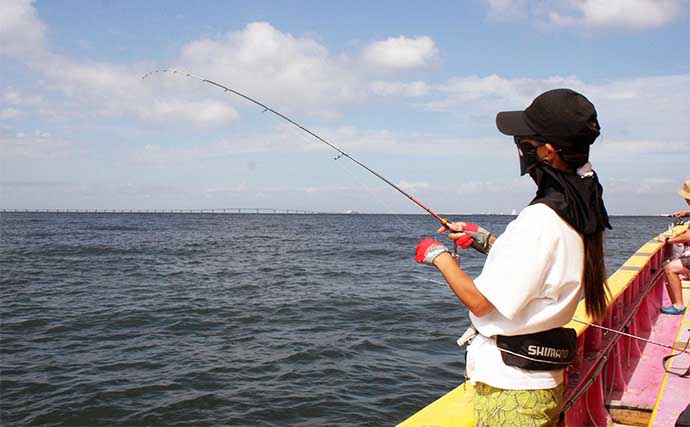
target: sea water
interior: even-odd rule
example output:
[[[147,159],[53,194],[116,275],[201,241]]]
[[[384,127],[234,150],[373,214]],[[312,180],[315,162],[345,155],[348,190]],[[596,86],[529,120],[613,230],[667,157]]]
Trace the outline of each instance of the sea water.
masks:
[[[4,213],[0,215],[0,423],[4,426],[379,426],[394,425],[463,381],[464,353],[454,342],[468,324],[467,311],[448,288],[421,279],[443,280],[434,269],[413,262],[416,242],[438,229],[431,216],[361,215]],[[614,217],[606,242],[606,263],[610,274],[643,244],[667,228],[667,217]],[[474,222],[500,234],[513,216],[473,216],[457,218]],[[470,250],[462,253],[462,267],[472,276],[479,274],[484,257]],[[505,286],[510,286],[510,272],[506,272]]]

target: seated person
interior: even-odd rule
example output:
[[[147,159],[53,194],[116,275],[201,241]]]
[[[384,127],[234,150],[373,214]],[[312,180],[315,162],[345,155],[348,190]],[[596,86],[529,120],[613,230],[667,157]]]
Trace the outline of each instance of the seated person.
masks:
[[[690,180],[686,180],[678,193],[679,195],[684,198],[687,204],[690,205]],[[681,218],[690,216],[690,210],[681,210],[671,215],[676,218]]]
[[[672,303],[672,305],[661,308],[661,312],[665,314],[679,315],[685,313],[685,306],[683,303],[681,274],[686,275],[690,274],[690,236],[690,229],[676,236],[664,236],[663,241],[673,244],[680,243],[685,245],[685,250],[679,258],[672,260],[664,266],[667,290]],[[690,179],[683,184],[678,193],[683,197],[688,205],[690,205]],[[690,216],[690,210],[676,212],[673,216],[678,217]]]
[[[664,266],[664,270],[666,278],[667,291],[672,302],[671,306],[661,307],[661,312],[665,314],[675,314],[677,315],[685,313],[685,307],[683,303],[682,291],[681,274],[690,274],[690,250],[686,250],[679,258],[672,260]],[[679,243],[690,244],[690,230],[687,230],[677,236],[669,237],[667,236],[665,240],[668,243]]]

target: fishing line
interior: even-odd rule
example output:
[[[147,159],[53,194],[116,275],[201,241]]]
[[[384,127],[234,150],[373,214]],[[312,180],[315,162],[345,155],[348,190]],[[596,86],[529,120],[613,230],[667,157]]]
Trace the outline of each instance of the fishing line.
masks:
[[[206,83],[224,90],[225,93],[229,92],[246,100],[264,109],[264,112],[269,112],[298,128],[335,150],[338,154],[336,160],[342,157],[346,157],[396,190],[428,213],[436,219],[444,226],[448,224],[448,220],[442,217],[420,202],[397,185],[364,164],[341,149],[295,121],[255,99],[231,88],[200,76],[174,69],[160,69],[149,72],[141,78],[145,79],[156,73],[177,74]]]
[[[340,169],[344,171],[352,179],[363,189],[372,195],[372,199],[377,204],[387,210],[392,212],[391,206],[386,203],[383,199],[377,196],[363,180],[360,174],[355,174],[353,170],[348,168],[346,164],[338,161],[339,157],[332,158]],[[290,133],[301,140],[312,144],[312,141],[302,132],[297,132],[293,127],[287,128]],[[447,287],[447,283],[443,282],[419,275],[412,275],[413,278]],[[403,218],[398,214],[393,214],[394,216],[402,225],[407,231],[411,232],[415,231],[411,224],[403,220]],[[270,119],[277,123],[282,123],[277,116],[270,115]]]
[[[621,335],[638,340],[654,345],[681,352],[690,354],[690,351],[686,349],[681,349],[676,347],[661,343],[638,336],[630,334],[617,330],[609,328],[603,326],[573,318],[572,320],[579,323],[598,328],[603,330]]]
[[[374,201],[378,205],[385,211],[391,212],[407,231],[413,232],[414,228],[404,220],[400,215],[393,213],[393,209],[391,209],[391,205],[387,204],[384,200],[376,195],[369,185],[363,182],[360,174],[356,174],[343,163],[338,161],[341,156],[339,156],[332,158],[338,167],[346,173],[350,179],[354,180],[359,187],[366,191],[372,196],[370,201]],[[288,129],[292,135],[304,141],[308,141],[309,144],[312,144],[312,140],[308,139],[306,135],[302,132],[296,132],[293,126]],[[280,122],[278,117],[273,115],[268,116],[277,123]]]
[[[274,118],[279,118],[300,129],[314,138],[330,147],[338,153],[334,160],[337,162],[340,158],[345,157],[375,176],[406,197],[440,222],[442,226],[446,226],[449,222],[447,219],[442,217],[420,202],[398,186],[377,172],[373,170],[349,154],[320,136],[297,122],[257,100],[231,88],[200,76],[179,70],[167,68],[169,69],[162,69],[154,70],[142,76],[142,80],[158,73],[173,74],[180,74],[181,76],[197,80],[224,90],[225,94],[229,92],[246,100],[262,108],[264,112],[269,112],[273,114]],[[401,216],[395,215],[396,217],[409,232],[413,230],[411,226],[402,220]],[[429,278],[417,277],[422,280],[447,286],[447,284]],[[454,244],[453,256],[458,260],[457,245]],[[306,136],[300,134],[301,139]],[[366,186],[360,183],[365,189]],[[338,167],[344,167],[342,164]]]
[[[413,277],[419,280],[425,281],[437,284],[444,286],[448,286],[448,284],[444,282],[437,280],[432,279],[417,275],[414,275]]]

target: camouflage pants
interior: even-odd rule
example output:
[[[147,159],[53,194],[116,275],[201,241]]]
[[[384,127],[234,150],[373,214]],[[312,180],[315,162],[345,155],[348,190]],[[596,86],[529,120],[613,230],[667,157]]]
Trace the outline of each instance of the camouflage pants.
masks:
[[[562,384],[552,389],[532,390],[508,390],[495,388],[483,383],[478,382],[475,386],[474,411],[476,427],[543,427],[556,426],[559,418],[565,385]]]

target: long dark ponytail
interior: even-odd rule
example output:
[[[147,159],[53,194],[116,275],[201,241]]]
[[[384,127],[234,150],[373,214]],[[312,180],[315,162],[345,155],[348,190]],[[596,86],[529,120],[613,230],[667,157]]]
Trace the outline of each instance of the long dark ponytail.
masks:
[[[607,295],[609,291],[607,283],[606,267],[604,262],[603,231],[596,231],[598,232],[583,235],[584,251],[584,259],[583,280],[586,313],[594,320],[603,318],[606,311],[608,299]]]

